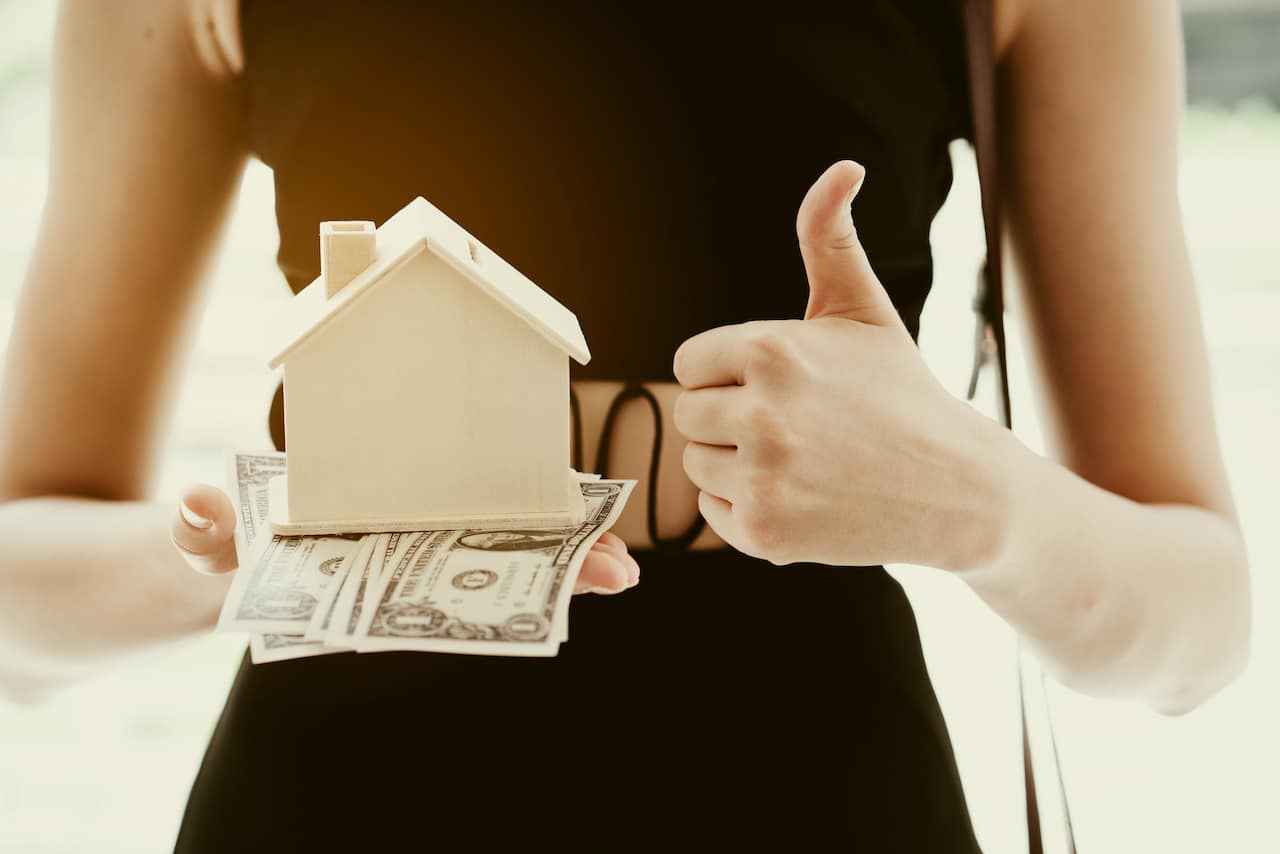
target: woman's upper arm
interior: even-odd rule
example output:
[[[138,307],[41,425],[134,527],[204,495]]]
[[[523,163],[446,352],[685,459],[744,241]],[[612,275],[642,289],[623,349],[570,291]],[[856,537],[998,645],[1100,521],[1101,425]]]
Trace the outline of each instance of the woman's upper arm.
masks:
[[[195,287],[225,218],[246,158],[234,81],[206,72],[195,57],[183,4],[161,0],[120,4],[78,0],[60,9],[54,48],[52,144],[48,192],[36,244],[16,309],[0,393],[0,499],[41,494],[71,494],[133,499],[145,493],[180,344],[189,327]]]
[[[1047,442],[1063,463],[1095,484],[1138,501],[1194,504],[1234,518],[1235,510],[1222,463],[1212,406],[1208,363],[1196,292],[1183,231],[1177,185],[1177,146],[1184,99],[1181,31],[1177,4],[1160,0],[1018,0],[1018,19],[1000,58],[1001,157],[1008,211],[1007,232],[1020,284],[1011,294],[1012,309],[1025,316]]]

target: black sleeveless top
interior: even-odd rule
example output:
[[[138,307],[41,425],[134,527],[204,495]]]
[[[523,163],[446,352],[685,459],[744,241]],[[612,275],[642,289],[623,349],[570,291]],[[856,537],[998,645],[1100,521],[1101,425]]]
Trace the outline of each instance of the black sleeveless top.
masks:
[[[793,227],[806,188],[835,160],[852,157],[869,169],[853,213],[871,261],[913,337],[931,280],[930,225],[951,184],[948,142],[969,132],[959,4],[948,0],[855,0],[827,7],[564,4],[245,0],[245,108],[253,149],[275,171],[280,266],[295,291],[318,275],[318,222],[331,219],[384,220],[418,194],[426,197],[577,314],[594,357],[576,378],[668,380],[676,346],[695,332],[732,322],[802,316],[808,290]],[[178,844],[179,851],[413,850],[754,850],[977,851],[949,739],[926,672],[910,604],[882,567],[778,566],[728,551],[640,554],[642,583],[619,597],[574,597],[569,641],[555,659],[536,660],[402,653],[336,655],[242,668],[195,784]]]
[[[711,12],[685,4],[648,3],[624,12],[606,4],[323,2],[250,2],[243,16],[249,66],[246,95],[252,145],[275,173],[281,266],[295,291],[319,275],[317,225],[322,219],[385,219],[418,194],[426,197],[577,314],[594,357],[575,377],[669,379],[675,347],[697,331],[732,322],[802,316],[808,290],[793,227],[804,192],[827,166],[841,158],[855,158],[869,169],[854,212],[868,256],[913,335],[931,281],[930,226],[951,185],[948,142],[967,133],[968,116],[959,12],[946,0],[846,2],[825,11],[790,4],[786,14],[734,6]]]

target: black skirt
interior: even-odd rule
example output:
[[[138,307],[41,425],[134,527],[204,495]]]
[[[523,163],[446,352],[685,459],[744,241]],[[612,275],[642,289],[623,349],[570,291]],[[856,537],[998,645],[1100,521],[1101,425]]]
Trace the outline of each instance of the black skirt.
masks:
[[[196,780],[177,843],[177,852],[392,851],[580,851],[733,849],[977,852],[947,730],[926,672],[913,613],[901,588],[881,567],[775,566],[729,550],[668,555],[640,551],[642,583],[621,595],[574,597],[569,640],[552,659],[495,658],[425,653],[340,654],[259,665],[243,663]]]

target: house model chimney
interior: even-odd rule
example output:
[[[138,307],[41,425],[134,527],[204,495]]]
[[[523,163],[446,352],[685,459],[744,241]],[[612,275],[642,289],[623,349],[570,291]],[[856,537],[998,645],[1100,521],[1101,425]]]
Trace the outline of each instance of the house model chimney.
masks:
[[[321,275],[325,283],[326,298],[331,298],[374,261],[376,236],[374,224],[369,221],[329,221],[320,224]]]

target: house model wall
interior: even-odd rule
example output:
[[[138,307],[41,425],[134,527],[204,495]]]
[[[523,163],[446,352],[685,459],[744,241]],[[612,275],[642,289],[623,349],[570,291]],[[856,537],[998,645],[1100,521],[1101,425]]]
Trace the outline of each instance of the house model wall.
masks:
[[[278,534],[569,525],[583,520],[581,491],[569,468],[569,357],[585,364],[590,355],[574,315],[424,199],[417,198],[378,229],[366,221],[321,224],[322,275],[293,299],[272,364],[284,368],[287,475],[271,483],[271,524]]]

